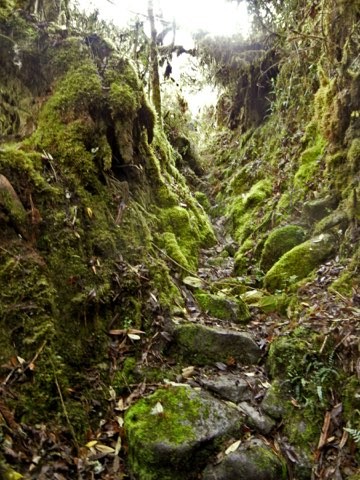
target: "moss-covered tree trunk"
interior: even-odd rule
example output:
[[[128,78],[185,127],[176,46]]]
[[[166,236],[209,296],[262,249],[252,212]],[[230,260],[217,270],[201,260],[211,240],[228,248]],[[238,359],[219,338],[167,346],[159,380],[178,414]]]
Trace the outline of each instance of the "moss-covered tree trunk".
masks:
[[[150,54],[150,77],[151,89],[152,101],[158,116],[158,120],[162,125],[161,104],[161,99],[160,84],[158,62],[158,57],[156,41],[157,34],[155,24],[154,12],[153,7],[153,0],[148,0],[148,14],[150,23],[151,31]]]

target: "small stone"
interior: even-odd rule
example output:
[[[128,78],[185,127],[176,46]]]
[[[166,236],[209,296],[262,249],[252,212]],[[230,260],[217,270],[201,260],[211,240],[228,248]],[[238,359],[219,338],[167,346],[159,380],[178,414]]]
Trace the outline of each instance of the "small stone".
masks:
[[[183,284],[187,286],[190,289],[195,290],[200,289],[204,287],[204,283],[203,282],[200,278],[191,276],[188,276],[183,279]]]

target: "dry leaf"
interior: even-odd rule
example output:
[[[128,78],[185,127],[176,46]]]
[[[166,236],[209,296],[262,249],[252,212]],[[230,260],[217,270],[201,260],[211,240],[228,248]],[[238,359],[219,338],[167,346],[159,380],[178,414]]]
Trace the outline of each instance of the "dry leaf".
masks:
[[[118,455],[120,451],[121,447],[122,444],[120,434],[119,437],[118,437],[115,449],[115,455]]]
[[[120,427],[121,428],[122,428],[124,424],[124,420],[123,417],[117,416],[116,419]]]
[[[237,450],[241,443],[241,440],[239,440],[235,442],[228,447],[225,452],[225,455],[229,455],[231,453],[235,452]]]
[[[189,366],[187,367],[182,369],[182,375],[184,378],[188,378],[192,376],[194,374],[195,368],[194,366]]]
[[[122,411],[124,411],[128,408],[125,405],[123,398],[120,398],[117,403],[116,408],[115,406],[115,410]]]
[[[115,449],[111,447],[101,444],[96,444],[95,447],[95,449],[102,453],[107,454],[114,453],[115,451]]]
[[[132,340],[136,341],[141,339],[141,338],[138,334],[128,333],[127,336]]]
[[[109,388],[110,398],[107,400],[111,401],[115,401],[116,399],[116,393],[113,387],[111,385]]]
[[[162,404],[159,402],[157,402],[155,406],[152,409],[150,413],[152,415],[161,415],[165,412],[164,411]]]

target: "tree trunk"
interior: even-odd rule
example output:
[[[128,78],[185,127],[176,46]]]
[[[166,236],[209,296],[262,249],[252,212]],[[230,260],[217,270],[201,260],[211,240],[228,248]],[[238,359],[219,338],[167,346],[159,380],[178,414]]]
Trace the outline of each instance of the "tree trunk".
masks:
[[[148,0],[148,13],[150,24],[151,30],[150,53],[150,79],[152,95],[152,101],[158,116],[158,120],[160,124],[162,124],[161,103],[160,81],[159,77],[158,56],[156,40],[157,36],[153,7],[153,0]]]

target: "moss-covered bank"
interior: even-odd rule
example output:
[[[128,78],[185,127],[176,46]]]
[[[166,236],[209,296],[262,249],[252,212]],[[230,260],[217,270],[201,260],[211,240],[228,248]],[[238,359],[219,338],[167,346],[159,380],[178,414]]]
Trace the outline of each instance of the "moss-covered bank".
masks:
[[[32,384],[25,382],[16,401],[9,400],[17,421],[33,422],[46,417],[59,423],[69,421],[74,427],[75,435],[81,437],[92,422],[98,420],[93,404],[99,402],[106,408],[104,385],[111,385],[112,378],[102,366],[108,355],[108,330],[131,327],[147,331],[152,326],[154,311],[167,312],[182,307],[181,294],[170,278],[170,271],[196,270],[199,249],[214,242],[214,234],[203,209],[190,192],[183,177],[176,168],[176,155],[162,131],[156,127],[156,117],[145,96],[142,85],[130,63],[113,50],[104,65],[100,52],[89,47],[81,36],[66,32],[61,36],[54,26],[40,30],[34,18],[24,19],[21,11],[2,10],[1,38],[9,39],[10,45],[1,42],[0,55],[3,67],[0,74],[1,95],[11,107],[11,113],[3,102],[0,108],[2,131],[0,154],[0,269],[1,363],[5,365],[14,354],[28,361],[36,357]],[[93,383],[91,372],[97,369],[97,381]],[[158,304],[151,307],[150,291]],[[16,55],[21,56],[21,65],[16,65]],[[114,370],[122,370],[120,362]],[[31,97],[31,107],[25,108]],[[16,43],[16,49],[7,48]]]

